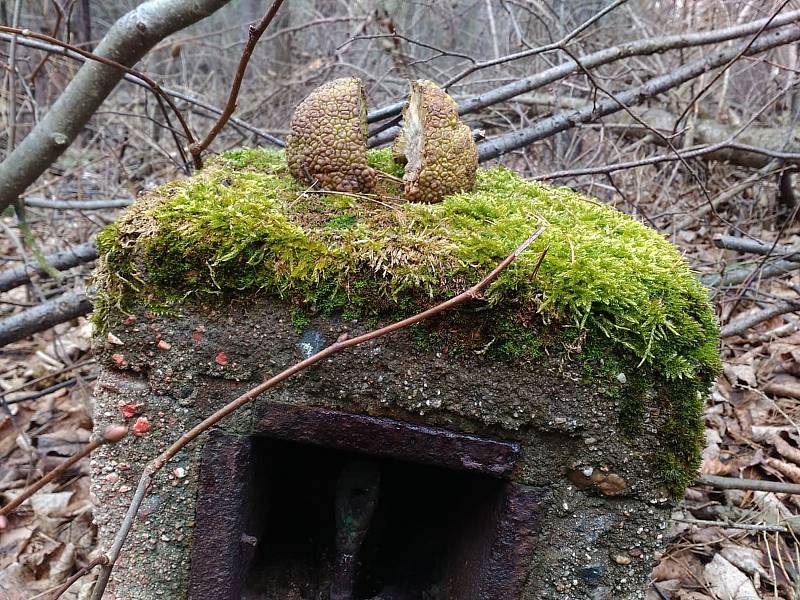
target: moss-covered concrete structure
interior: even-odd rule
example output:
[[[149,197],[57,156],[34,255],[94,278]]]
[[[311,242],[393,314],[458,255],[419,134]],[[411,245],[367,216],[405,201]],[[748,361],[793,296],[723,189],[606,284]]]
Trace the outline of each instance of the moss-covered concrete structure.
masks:
[[[268,449],[248,441],[247,456],[281,456],[284,466],[305,455],[290,473],[244,467],[242,479],[270,481],[272,505],[294,510],[279,490],[306,486],[297,471],[323,482],[314,469],[342,469],[331,454],[306,456],[308,443],[345,452],[399,458],[400,463],[383,464],[382,489],[398,480],[392,512],[417,522],[473,511],[465,523],[476,523],[488,512],[501,515],[464,543],[453,544],[449,533],[430,534],[455,553],[445,566],[391,597],[391,577],[381,565],[405,561],[365,557],[387,552],[368,539],[354,598],[433,598],[640,599],[670,502],[694,476],[699,463],[703,401],[719,365],[717,323],[705,291],[673,245],[633,219],[570,190],[532,183],[501,167],[479,170],[475,188],[435,204],[406,203],[391,178],[381,178],[374,194],[316,194],[289,176],[283,154],[265,150],[241,150],[221,155],[201,173],[144,196],[98,239],[101,257],[96,277],[97,352],[104,366],[97,388],[97,427],[126,418],[139,433],[116,447],[99,449],[93,457],[93,486],[101,541],[111,540],[144,464],[188,427],[249,388],[346,333],[352,336],[425,309],[475,283],[542,224],[546,232],[486,291],[484,299],[402,332],[353,349],[299,375],[224,423],[225,439],[283,439],[303,445]],[[199,474],[204,437],[162,474],[147,501],[110,586],[112,597],[139,599],[198,597],[196,507],[215,495],[214,460]],[[246,598],[323,597],[334,567],[332,542],[319,541],[327,550],[300,569],[284,551],[260,564],[259,548],[269,546],[268,530],[242,516],[238,526],[254,547],[236,559],[240,565],[254,561],[273,578],[240,573],[237,593]],[[503,483],[491,509],[466,508],[446,490],[470,483],[437,484],[459,468]],[[418,450],[420,461],[443,469],[439,475],[399,475]],[[372,168],[402,177],[388,151],[370,152]],[[493,562],[510,566],[500,580],[482,579],[481,567]],[[475,581],[457,574],[478,555]],[[351,436],[348,419],[372,434]],[[395,534],[385,533],[385,546],[400,547]],[[251,514],[233,502],[231,514]],[[492,483],[474,483],[476,489],[495,490]],[[315,430],[317,419],[337,425]],[[388,430],[405,432],[402,436],[381,438]],[[256,484],[248,503],[265,491]],[[416,435],[417,450],[402,449]]]

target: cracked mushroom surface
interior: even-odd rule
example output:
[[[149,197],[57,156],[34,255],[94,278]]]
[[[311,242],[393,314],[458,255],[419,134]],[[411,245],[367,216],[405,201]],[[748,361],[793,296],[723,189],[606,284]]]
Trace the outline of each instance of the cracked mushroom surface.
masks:
[[[375,172],[367,164],[367,111],[366,98],[362,82],[356,78],[340,78],[322,85],[306,97],[296,108],[291,121],[291,133],[287,140],[286,155],[290,173],[296,178],[310,185],[316,183],[322,188],[335,191],[357,193],[370,192],[375,186]]]
[[[429,80],[412,81],[409,101],[403,112],[404,120],[403,129],[393,145],[392,154],[401,163],[405,157],[404,191],[407,200],[432,203],[441,201],[445,195],[471,190],[474,184],[478,160],[477,149],[470,128],[459,120],[456,103],[445,91]]]

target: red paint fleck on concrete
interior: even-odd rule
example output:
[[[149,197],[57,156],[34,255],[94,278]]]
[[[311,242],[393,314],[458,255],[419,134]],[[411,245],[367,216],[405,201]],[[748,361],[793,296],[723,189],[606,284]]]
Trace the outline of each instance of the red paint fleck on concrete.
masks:
[[[119,367],[123,367],[127,365],[127,363],[125,359],[123,354],[117,353],[115,353],[111,355],[111,357],[112,361]]]
[[[171,349],[171,344],[167,342],[164,340],[160,340],[157,345],[158,349],[164,351]]]
[[[144,434],[151,429],[151,425],[149,421],[146,417],[139,417],[134,424],[131,429],[131,430],[135,435],[140,436]]]
[[[120,401],[117,405],[125,418],[131,418],[137,414],[141,413],[144,403],[137,403]]]
[[[225,366],[229,364],[229,359],[225,353],[224,352],[220,352],[216,355],[215,360],[215,361],[218,365],[222,366]]]

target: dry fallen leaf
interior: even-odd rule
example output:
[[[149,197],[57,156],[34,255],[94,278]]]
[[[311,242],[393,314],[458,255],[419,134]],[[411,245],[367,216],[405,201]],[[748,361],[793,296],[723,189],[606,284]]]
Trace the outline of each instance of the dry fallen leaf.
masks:
[[[704,573],[706,581],[710,588],[720,599],[729,600],[761,600],[750,579],[739,569],[719,554],[715,554],[711,562],[705,568]]]

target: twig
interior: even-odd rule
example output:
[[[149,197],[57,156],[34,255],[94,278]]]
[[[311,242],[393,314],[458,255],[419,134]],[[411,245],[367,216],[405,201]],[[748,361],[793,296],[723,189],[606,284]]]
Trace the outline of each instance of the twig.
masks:
[[[443,86],[446,90],[460,80],[477,71],[485,68],[521,59],[556,50],[563,49],[573,39],[604,16],[626,2],[628,0],[615,0],[603,9],[591,17],[559,40],[550,44],[481,62],[476,63],[465,69],[448,80]]]
[[[80,54],[63,47],[32,39],[18,38],[17,43],[22,46],[38,49],[50,53],[58,54],[74,60],[84,62],[88,59]],[[213,116],[198,112],[197,114],[205,118],[214,118],[222,114],[222,110],[191,95],[177,90],[162,86],[161,90],[167,95],[184,101],[212,114]],[[229,122],[236,126],[264,139],[277,146],[284,147],[286,143],[279,138],[240,119],[231,116]],[[136,85],[152,91],[152,88],[139,78],[126,73],[123,78],[127,81]],[[10,40],[14,36],[0,31],[0,40]]]
[[[673,132],[677,132],[680,124],[694,105],[735,62],[739,60],[753,45],[761,34],[767,29],[770,24],[786,6],[791,0],[785,0],[770,16],[753,36],[749,42],[717,72],[714,76],[690,101],[676,120],[673,128]]]
[[[750,328],[758,324],[777,316],[792,312],[800,311],[800,302],[782,301],[771,305],[764,309],[754,313],[747,314],[730,322],[721,328],[720,333],[722,338],[732,337],[743,333]]]
[[[123,77],[125,72],[114,66],[93,61],[84,64],[78,71],[44,117],[40,119],[15,149],[0,165],[0,211],[4,210],[32,184],[70,145]],[[117,20],[106,33],[95,52],[97,56],[109,57],[121,64],[134,64],[156,44],[171,34],[208,16],[231,0],[146,0]]]
[[[108,557],[102,555],[97,557],[73,574],[67,581],[52,592],[52,595],[49,600],[58,600],[74,583],[87,574],[93,569],[98,566],[105,565],[108,563]],[[35,598],[30,599],[35,600]]]
[[[154,475],[183,448],[205,431],[227,416],[244,406],[275,386],[311,366],[339,352],[402,329],[450,309],[469,300],[479,298],[482,290],[498,277],[501,273],[541,235],[545,227],[540,227],[487,275],[476,284],[460,294],[436,306],[410,317],[354,338],[337,341],[309,358],[297,363],[235,399],[180,436],[174,443],[145,467],[125,517],[118,531],[113,544],[108,553],[109,563],[101,571],[90,600],[101,600],[115,563],[123,546]],[[545,255],[546,249],[539,258],[534,275],[538,270]]]
[[[713,239],[714,245],[719,248],[734,250],[740,252],[764,255],[770,254],[779,258],[793,262],[800,262],[800,249],[790,247],[781,245],[774,245],[761,240],[753,239],[740,238],[728,235],[716,235]]]
[[[703,520],[690,518],[674,518],[674,522],[680,522],[705,527],[719,527],[731,529],[737,529],[749,531],[764,532],[790,533],[791,529],[787,527],[779,525],[761,524],[735,523],[724,521]]]
[[[694,485],[705,485],[720,489],[748,490],[790,494],[795,495],[800,495],[800,484],[787,483],[765,480],[759,480],[728,477],[709,475],[702,475],[695,479]]]
[[[116,443],[127,435],[127,427],[120,425],[109,425],[101,435],[94,435],[87,445],[50,471],[34,483],[24,489],[12,500],[0,508],[0,516],[7,515],[47,484],[57,478],[83,458],[103,444]]]
[[[98,62],[115,68],[142,81],[159,97],[167,103],[175,114],[190,144],[194,142],[194,137],[184,117],[172,100],[153,79],[141,72],[109,58],[88,51],[48,35],[35,32],[25,29],[0,25],[0,32],[18,35],[42,41],[65,49],[75,53],[86,59]]]
[[[59,271],[63,271],[84,263],[90,262],[98,257],[95,241],[93,239],[85,243],[63,251],[44,256],[44,260],[50,268]],[[5,292],[30,281],[33,274],[46,274],[47,270],[36,264],[32,263],[21,266],[0,271],[0,292]]]
[[[652,38],[644,38],[597,51],[580,57],[581,62],[585,67],[593,68],[631,57],[655,54],[670,50],[695,47],[719,43],[740,38],[754,33],[763,27],[770,30],[798,21],[800,17],[800,9],[779,16],[771,20],[767,18],[747,23],[714,30]],[[570,60],[540,72],[464,100],[459,103],[459,114],[469,114],[539,88],[568,76],[579,69],[577,64]],[[368,123],[374,123],[398,115],[405,103],[399,102],[371,111],[368,115]],[[390,141],[394,135],[387,134],[380,142]]]
[[[274,18],[284,1],[285,0],[274,0],[269,9],[258,23],[249,27],[248,39],[243,50],[230,92],[222,113],[203,140],[196,143],[190,143],[189,149],[197,168],[202,168],[201,154],[212,142],[224,127],[235,110],[240,89],[249,61],[258,41]]]
[[[695,61],[687,63],[671,72],[653,78],[638,86],[617,93],[615,99],[603,99],[581,110],[560,112],[531,126],[492,138],[479,145],[479,160],[483,161],[495,158],[516,149],[572,128],[580,124],[598,119],[620,111],[626,106],[634,106],[642,103],[646,100],[693,79],[713,68],[723,65],[740,52],[739,48],[727,48],[709,54]],[[747,48],[746,55],[759,53],[800,39],[800,30],[792,28],[771,32]]]
[[[87,383],[97,379],[97,375],[88,375],[83,377],[74,377],[23,396],[18,397],[8,400],[2,400],[3,404],[8,405],[16,404],[37,399],[54,392],[75,385],[80,382],[83,383]]]

